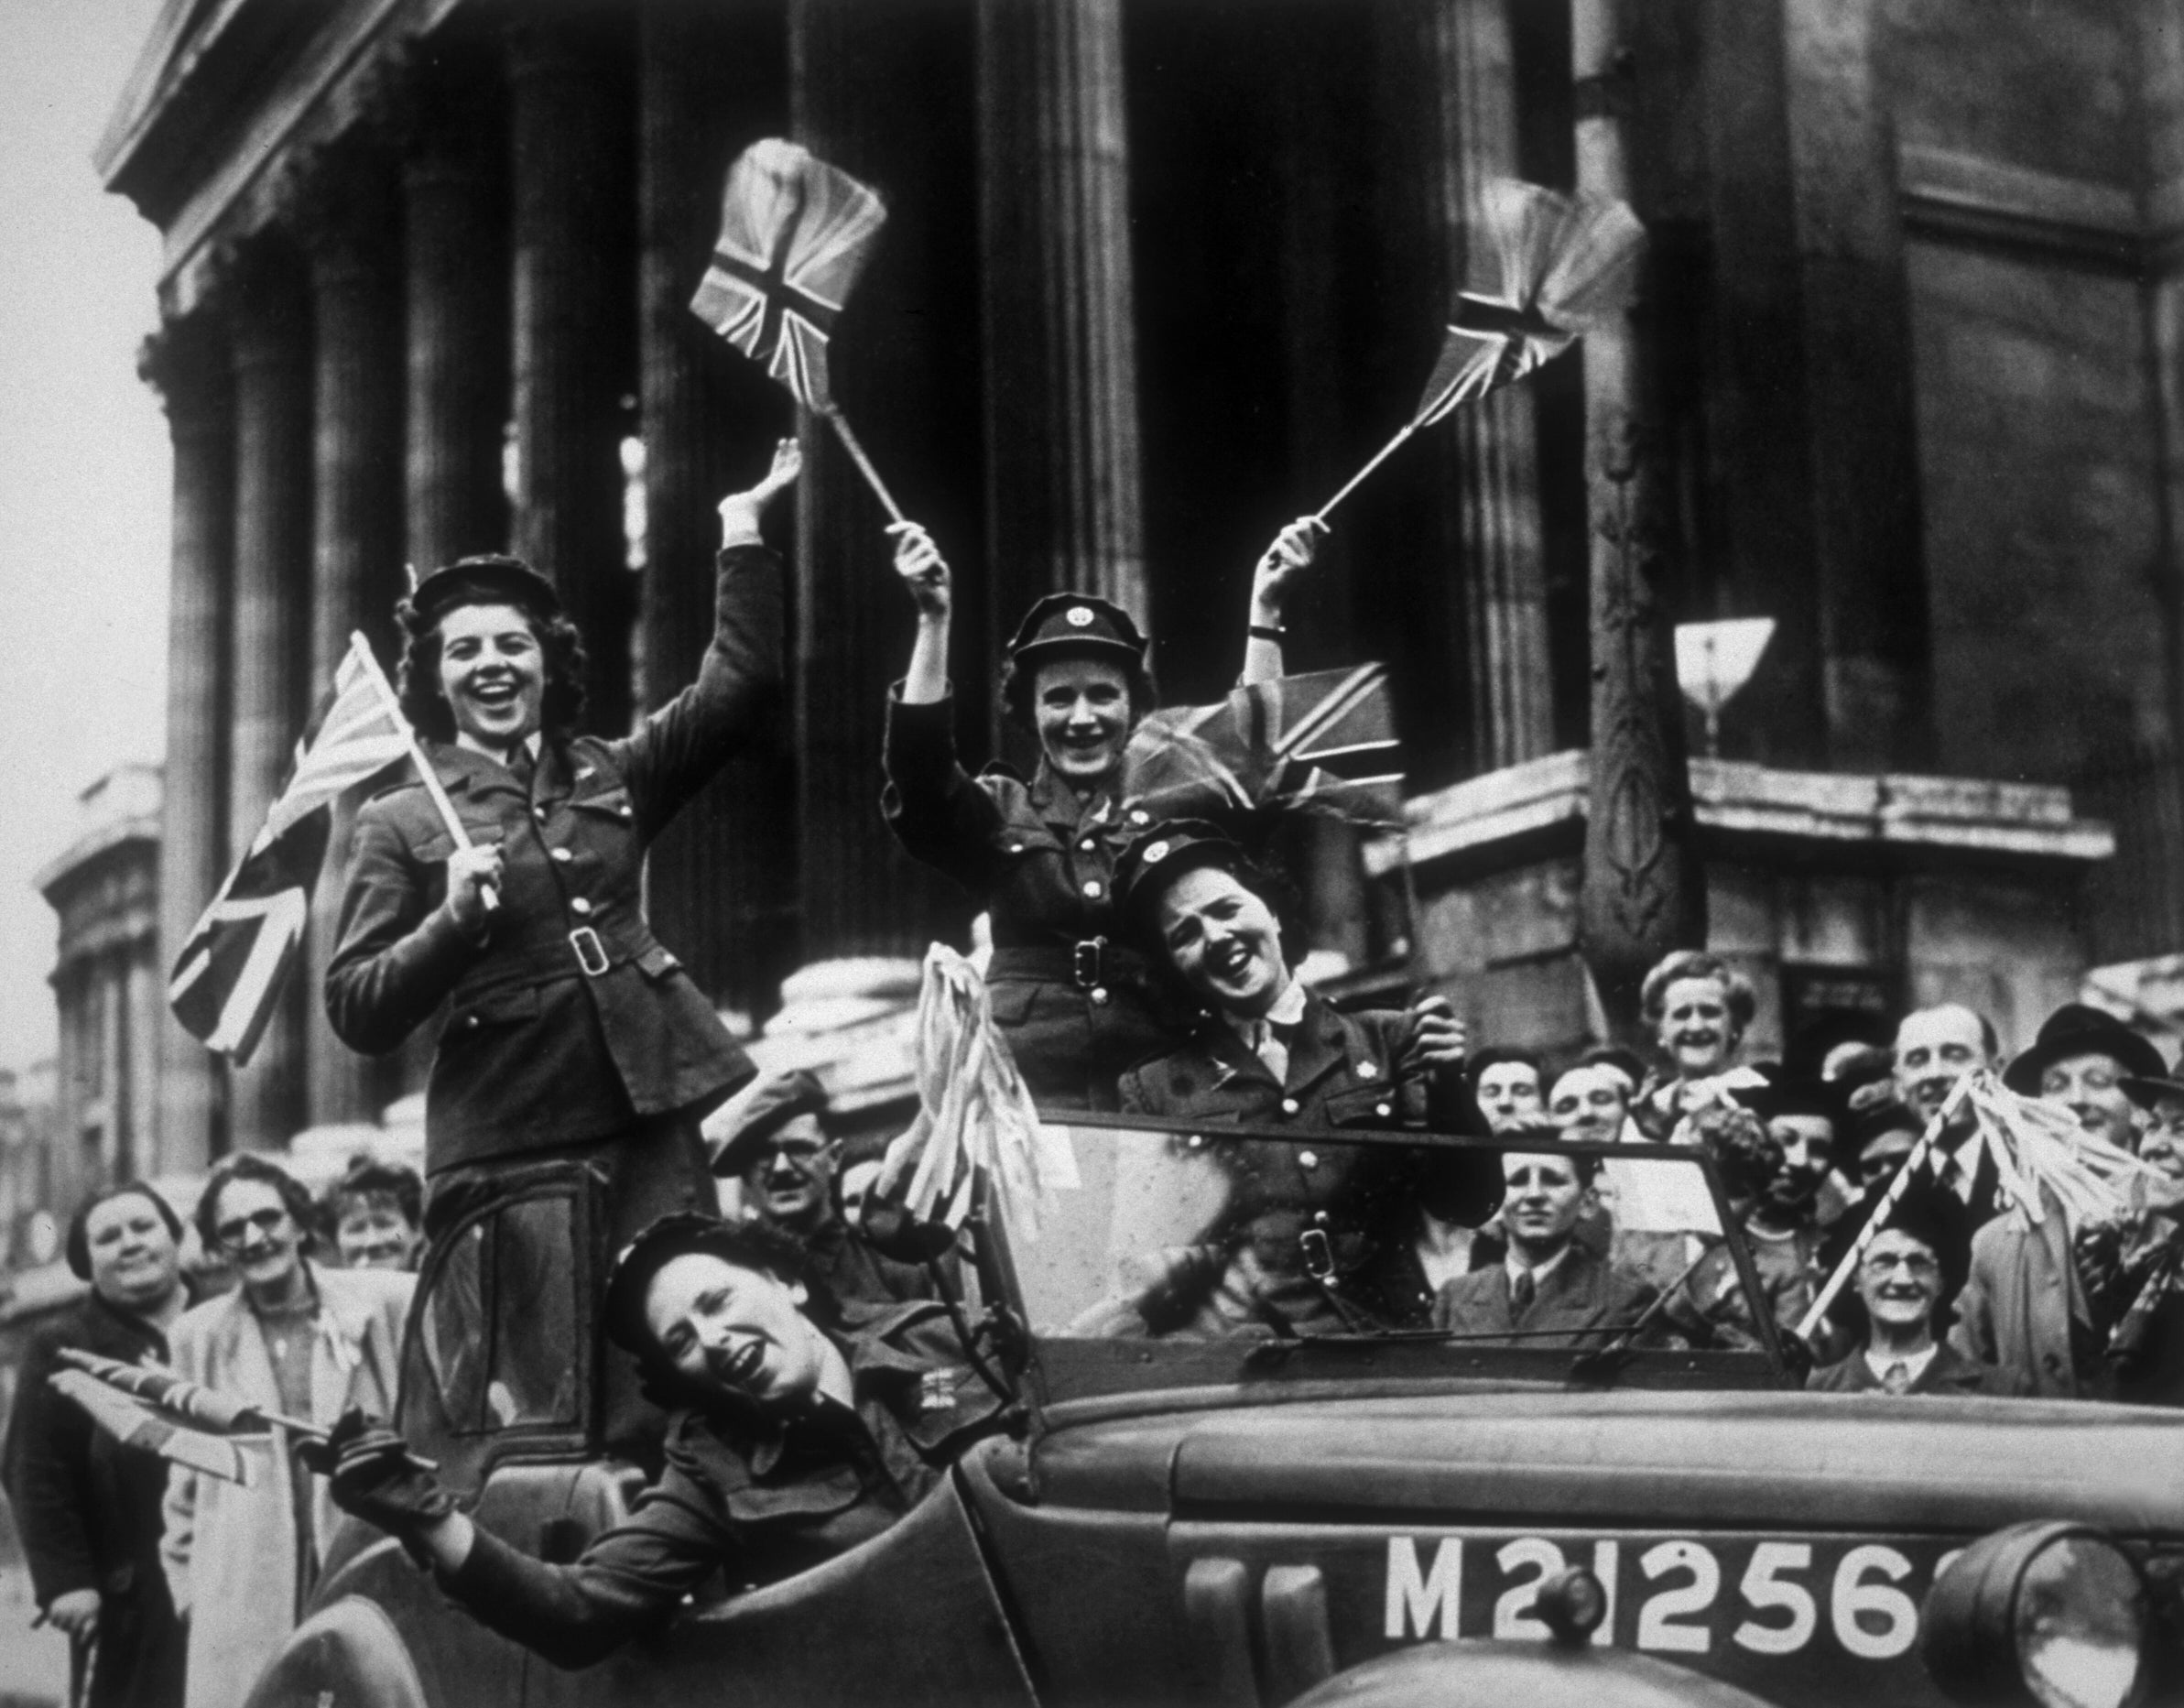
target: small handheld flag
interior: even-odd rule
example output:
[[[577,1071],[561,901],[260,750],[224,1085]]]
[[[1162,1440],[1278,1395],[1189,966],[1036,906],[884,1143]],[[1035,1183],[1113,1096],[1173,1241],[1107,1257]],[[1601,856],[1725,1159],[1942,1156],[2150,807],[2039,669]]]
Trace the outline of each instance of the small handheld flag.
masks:
[[[1495,180],[1483,191],[1481,224],[1499,257],[1502,285],[1498,295],[1460,294],[1437,360],[1413,418],[1316,514],[1321,521],[1399,446],[1421,428],[1441,420],[1458,408],[1528,375],[1626,306],[1635,289],[1646,238],[1643,227],[1624,203],[1593,196],[1569,197],[1514,180]]]
[[[250,1461],[238,1441],[164,1418],[147,1404],[80,1370],[57,1370],[49,1376],[49,1386],[83,1409],[94,1424],[122,1444],[150,1452],[173,1463],[246,1487],[252,1484]]]
[[[245,856],[233,871],[180,951],[170,979],[168,1000],[182,1027],[239,1065],[247,1062],[274,1011],[277,998],[299,952],[315,884],[331,834],[331,805],[338,795],[415,751],[412,739],[361,636],[355,636],[336,673],[334,685],[298,746],[295,768]]]
[[[787,388],[799,402],[826,417],[894,522],[904,517],[835,404],[831,391],[828,355],[834,326],[887,218],[884,203],[875,190],[788,140],[768,137],[752,145],[733,163],[723,190],[722,227],[711,264],[690,305],[693,313]]]
[[[1217,704],[1161,710],[1142,720],[1125,749],[1121,793],[1125,803],[1156,819],[1287,810],[1318,813],[1363,826],[1398,827],[1404,822],[1401,798],[1403,773],[1385,669],[1375,662],[1357,667],[1281,678],[1236,689]]]

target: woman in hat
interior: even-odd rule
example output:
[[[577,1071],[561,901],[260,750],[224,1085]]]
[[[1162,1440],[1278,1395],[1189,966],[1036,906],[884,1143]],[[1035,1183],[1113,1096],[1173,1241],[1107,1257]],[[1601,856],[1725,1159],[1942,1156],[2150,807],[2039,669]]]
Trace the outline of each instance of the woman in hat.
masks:
[[[962,883],[990,914],[994,949],[988,973],[994,1015],[1036,1100],[1051,1105],[1113,1109],[1118,1075],[1132,1063],[1174,1041],[1187,1017],[1158,997],[1141,953],[1122,942],[1113,897],[1115,864],[1126,841],[1149,826],[1150,814],[1124,801],[1118,790],[1130,733],[1156,703],[1146,640],[1126,611],[1095,595],[1056,593],[1035,602],[1008,646],[1000,692],[1011,719],[1038,736],[1042,759],[1028,783],[998,763],[972,778],[957,761],[947,661],[953,595],[950,571],[929,537],[914,524],[897,524],[895,562],[918,608],[918,626],[906,677],[890,697],[886,747],[887,821],[907,853]],[[1256,567],[1244,680],[1266,680],[1281,673],[1280,610],[1287,587],[1311,562],[1320,525],[1305,519],[1285,529]]]
[[[715,631],[697,681],[630,735],[611,740],[576,733],[583,696],[581,640],[547,580],[515,557],[469,557],[427,576],[402,606],[401,704],[471,845],[460,847],[422,778],[409,778],[361,810],[325,1000],[335,1032],[364,1054],[389,1052],[445,1006],[427,1093],[426,1168],[437,1191],[456,1169],[557,1157],[590,1163],[606,1177],[609,1230],[624,1240],[657,1214],[713,1199],[697,1120],[752,1074],[751,1066],[671,952],[654,939],[641,906],[644,850],[747,735],[782,677],[780,562],[760,541],[759,517],[801,468],[795,441],[782,441],[762,482],[723,501]]]
[[[1442,998],[1428,998],[1408,1012],[1341,1013],[1297,980],[1288,962],[1274,886],[1215,825],[1178,820],[1156,827],[1125,850],[1117,874],[1124,924],[1159,973],[1208,1015],[1188,1039],[1125,1073],[1119,1089],[1124,1111],[1213,1123],[1321,1129],[1433,1127],[1442,1132],[1483,1130],[1461,1079],[1465,1034]],[[1146,1320],[1157,1330],[1168,1316],[1201,1331],[1266,1320],[1271,1312],[1299,1331],[1384,1324],[1385,1269],[1396,1243],[1412,1238],[1421,1158],[1389,1148],[1227,1139],[1212,1148],[1212,1160],[1231,1177],[1230,1202],[1208,1244],[1222,1263],[1177,1288]]]

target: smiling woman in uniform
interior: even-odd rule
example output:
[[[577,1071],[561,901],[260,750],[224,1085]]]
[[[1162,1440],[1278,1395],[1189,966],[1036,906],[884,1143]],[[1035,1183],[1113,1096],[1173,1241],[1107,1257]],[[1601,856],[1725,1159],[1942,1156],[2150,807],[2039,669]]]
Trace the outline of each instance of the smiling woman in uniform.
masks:
[[[1123,941],[1113,897],[1116,863],[1125,843],[1148,826],[1151,816],[1120,796],[1125,753],[1135,727],[1156,705],[1146,640],[1126,611],[1092,594],[1053,593],[1034,603],[1008,646],[999,691],[1011,720],[1038,736],[1042,760],[1028,784],[997,763],[973,780],[956,760],[948,658],[952,604],[951,573],[931,539],[915,524],[896,524],[896,565],[918,609],[918,632],[905,679],[890,695],[886,748],[887,821],[907,853],[960,882],[990,914],[994,949],[988,973],[994,1016],[1035,1099],[1051,1106],[1114,1109],[1117,1077],[1136,1060],[1176,1040],[1189,1015],[1161,998],[1140,952]],[[1285,591],[1311,562],[1320,525],[1306,519],[1287,527],[1257,564],[1242,680],[1258,682],[1281,674],[1280,616]]]

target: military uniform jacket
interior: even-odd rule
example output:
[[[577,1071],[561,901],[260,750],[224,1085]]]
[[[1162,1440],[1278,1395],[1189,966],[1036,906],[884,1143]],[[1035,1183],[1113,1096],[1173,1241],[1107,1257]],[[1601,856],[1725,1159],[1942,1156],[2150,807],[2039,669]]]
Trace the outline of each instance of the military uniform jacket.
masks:
[[[990,1427],[1000,1403],[964,1366],[962,1352],[938,1303],[918,1301],[871,1318],[862,1327],[833,1336],[851,1369],[854,1409],[824,1400],[809,1414],[787,1422],[717,1409],[679,1410],[668,1422],[665,1472],[638,1499],[630,1521],[598,1537],[574,1564],[556,1567],[534,1560],[482,1530],[463,1564],[442,1585],[486,1625],[564,1667],[590,1666],[640,1632],[660,1626],[718,1571],[733,1591],[767,1583],[811,1568],[885,1531],[939,1483],[956,1453]]]
[[[890,826],[905,852],[962,885],[990,913],[995,954],[988,977],[992,1010],[1035,1097],[1078,1106],[1114,1108],[1114,1082],[1126,1067],[1180,1036],[1184,1013],[1153,985],[1140,957],[1122,942],[1123,926],[1113,899],[1114,869],[1125,845],[1151,824],[1151,814],[1103,790],[1084,802],[1043,763],[1029,784],[999,764],[972,779],[960,766],[953,744],[953,698],[931,704],[905,704],[896,691],[889,695],[885,758],[888,784],[882,803]],[[1077,944],[1103,941],[1114,947],[1086,960],[1081,979],[1073,963]]]
[[[778,559],[762,546],[735,546],[720,553],[716,629],[697,681],[626,738],[546,741],[528,791],[497,762],[456,745],[427,743],[427,752],[472,840],[505,848],[499,902],[480,939],[464,934],[443,906],[452,839],[421,782],[411,780],[376,796],[361,810],[325,998],[333,1030],[351,1047],[372,1056],[390,1051],[444,1005],[446,1012],[427,1092],[428,1169],[435,1170],[494,1156],[606,1137],[645,1117],[712,1106],[751,1075],[752,1067],[673,954],[654,939],[640,905],[644,850],[745,737],[781,678],[782,601]]]

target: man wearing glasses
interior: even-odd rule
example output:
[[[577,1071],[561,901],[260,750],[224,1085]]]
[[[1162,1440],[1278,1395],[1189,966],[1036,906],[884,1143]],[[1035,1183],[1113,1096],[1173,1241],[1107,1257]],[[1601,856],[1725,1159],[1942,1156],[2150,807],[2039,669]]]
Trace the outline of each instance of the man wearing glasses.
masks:
[[[415,1278],[389,1271],[322,1267],[308,1259],[313,1204],[306,1189],[269,1159],[242,1152],[223,1159],[208,1180],[194,1217],[206,1251],[234,1266],[240,1286],[182,1314],[168,1335],[176,1373],[245,1404],[328,1428],[353,1406],[386,1416],[395,1407],[403,1326]],[[277,1428],[247,1447],[255,1476],[244,1487],[171,1466],[164,1510],[163,1561],[176,1609],[190,1621],[185,1708],[234,1708],[296,1621],[337,1516],[321,1483],[295,1465],[287,1431]]]
[[[1853,1285],[1865,1322],[1864,1345],[1839,1361],[1813,1371],[1807,1382],[1812,1390],[1842,1393],[2025,1395],[2030,1385],[2016,1370],[1974,1362],[1937,1337],[1968,1261],[1969,1238],[1962,1206],[1944,1189],[1915,1184],[1899,1198],[1861,1259]]]

